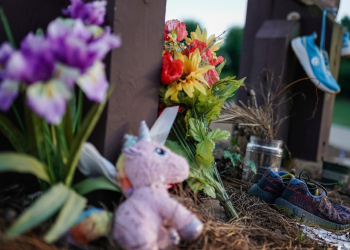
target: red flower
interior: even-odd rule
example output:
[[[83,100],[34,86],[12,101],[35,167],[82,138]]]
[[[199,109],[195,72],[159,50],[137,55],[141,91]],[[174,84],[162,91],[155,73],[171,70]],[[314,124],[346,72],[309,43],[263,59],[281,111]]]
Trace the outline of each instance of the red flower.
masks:
[[[211,58],[213,59],[209,59],[209,64],[212,65],[216,66],[218,64],[223,62],[224,60],[225,59],[221,56],[220,56],[216,59]]]
[[[187,30],[186,29],[186,24],[176,19],[172,19],[174,20],[170,20],[165,23],[164,38],[164,39],[169,41],[170,39],[168,36],[168,34],[172,32],[172,30],[176,30],[177,32],[177,42],[179,42],[183,40],[188,34]]]
[[[206,59],[210,65],[216,66],[218,64],[224,61],[224,58],[221,56],[220,55],[217,59],[213,59],[213,57],[211,53],[211,49],[209,48],[205,50],[205,51],[201,56],[202,59]],[[195,39],[191,44],[190,49],[190,53],[194,52],[196,48],[197,49],[198,48],[201,53],[207,46],[206,43],[202,42],[197,39]],[[189,53],[187,49],[184,53],[188,56]],[[193,47],[192,45],[193,43]]]
[[[207,47],[207,46],[205,42],[202,42],[196,39],[191,43],[190,48],[190,53],[193,53],[198,47],[200,53],[201,52]],[[207,49],[201,57],[203,58],[207,57],[212,57],[210,49]],[[189,55],[189,51],[187,50],[185,50],[185,53],[188,57]]]
[[[157,117],[159,117],[162,113],[166,107],[165,105],[159,104],[158,105],[158,110]],[[181,107],[179,107],[178,112],[178,113],[184,108]]]
[[[211,69],[209,70],[204,74],[203,75],[205,79],[208,83],[210,85],[216,84],[214,83],[219,80],[219,77],[215,69]]]
[[[172,55],[167,51],[163,54],[162,63],[161,82],[164,84],[169,84],[180,77],[182,74],[183,67],[184,63],[180,60],[179,59],[175,60],[173,60]]]
[[[164,105],[158,104],[158,110],[157,117],[159,117],[164,110],[166,106]]]

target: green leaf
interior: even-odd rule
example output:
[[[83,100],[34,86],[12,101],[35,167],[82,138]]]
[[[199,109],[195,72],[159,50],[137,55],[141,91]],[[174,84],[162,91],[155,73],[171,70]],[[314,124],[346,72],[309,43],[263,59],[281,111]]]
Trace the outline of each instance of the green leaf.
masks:
[[[69,196],[66,202],[60,211],[57,218],[55,222],[48,232],[45,234],[44,239],[47,243],[51,243],[59,239],[61,235],[67,231],[74,223],[84,209],[87,202],[87,199],[79,195],[71,189],[69,192]]]
[[[55,214],[65,203],[68,198],[70,192],[68,188],[61,183],[60,183],[53,186],[46,192],[40,197],[31,204],[29,208],[27,208],[5,234],[4,237],[8,239],[17,236],[22,233],[36,226],[45,221]]]
[[[211,90],[214,96],[216,96],[223,101],[224,101],[228,98],[232,97],[234,92],[241,86],[243,86],[242,82],[239,80],[235,80],[235,77],[227,77],[218,81],[213,85],[212,84]]]
[[[201,190],[203,190],[203,185],[205,185],[204,183],[194,178],[189,178],[188,177],[187,182],[189,185],[191,189],[194,193],[196,193]]]
[[[214,159],[213,154],[212,156],[213,151],[215,148],[215,143],[212,141],[207,139],[201,142],[196,145],[196,154],[197,152],[196,159],[198,160],[206,167],[207,167],[211,164]]]
[[[26,142],[25,138],[20,130],[7,118],[4,115],[0,114],[0,131],[9,141],[15,149],[18,152],[25,153],[28,151]]]
[[[16,48],[15,42],[9,25],[7,18],[2,7],[0,7],[0,16],[5,32],[7,36],[7,38],[11,44],[13,48]]]
[[[245,161],[244,164],[249,167],[250,167],[252,171],[256,174],[257,172],[256,164],[251,160],[247,161]]]
[[[215,199],[216,197],[216,195],[214,187],[210,186],[212,185],[207,184],[203,184],[203,191],[208,195]]]
[[[226,63],[226,58],[223,62],[218,65],[215,69],[217,72],[218,76],[220,76],[222,70]]]
[[[192,165],[193,163],[190,159],[188,153],[187,154],[185,150],[177,141],[173,141],[167,140],[165,144],[165,146],[172,150],[175,153],[184,157],[188,161],[189,165]]]
[[[243,78],[238,80],[239,82],[243,84],[243,83],[246,78],[246,77]]]
[[[120,189],[108,180],[107,178],[103,177],[98,177],[98,178],[91,179],[93,178],[87,179],[86,179],[73,186],[73,189],[78,193],[82,195],[84,195],[90,192],[97,190],[109,190],[113,191],[120,192]]]
[[[198,120],[193,118],[189,118],[188,120],[189,124],[189,133],[193,138],[195,140],[199,142],[203,141],[205,138],[206,134],[206,130],[203,122],[202,122]]]
[[[232,154],[231,153],[230,151],[224,151],[224,158],[226,159],[230,159],[231,163],[232,161],[233,166],[238,166],[239,161],[241,161],[241,155],[236,153]]]
[[[48,173],[47,168],[44,164],[40,162],[35,158],[31,156],[17,153],[13,153],[7,152],[9,153],[0,153],[0,172],[11,171],[13,171],[23,173],[29,173],[34,175],[40,179],[41,179],[51,184],[51,180]]]
[[[70,145],[72,144],[73,138],[73,125],[72,121],[73,121],[71,117],[71,112],[69,108],[67,108],[67,110],[66,114],[63,119],[61,125],[64,131],[66,142],[69,150]]]
[[[203,190],[204,192],[205,193],[213,198],[217,198],[216,197],[215,189],[207,183],[202,182],[199,180],[195,178],[189,178],[188,180],[187,178],[187,182],[194,193],[196,193],[199,191]]]
[[[28,107],[28,112],[30,116],[30,121],[32,122],[32,126],[34,138],[36,143],[36,150],[38,157],[40,161],[45,162],[47,158],[45,146],[44,130],[43,125],[42,119],[40,118],[35,114],[31,111],[30,111]]]
[[[69,155],[69,159],[65,169],[66,179],[65,181],[66,185],[70,186],[74,175],[79,158],[80,151],[83,144],[89,137],[92,132],[102,113],[109,97],[111,94],[113,89],[112,84],[108,91],[105,99],[102,103],[98,104],[98,103],[94,104],[86,115],[82,124],[82,125],[77,134],[74,138],[70,150]]]
[[[238,146],[237,138],[236,137],[232,137],[231,140],[231,142],[234,147]]]
[[[212,131],[208,133],[207,138],[208,139],[213,140],[214,142],[226,139],[230,136],[230,132],[223,130],[222,132],[221,130],[217,128]]]

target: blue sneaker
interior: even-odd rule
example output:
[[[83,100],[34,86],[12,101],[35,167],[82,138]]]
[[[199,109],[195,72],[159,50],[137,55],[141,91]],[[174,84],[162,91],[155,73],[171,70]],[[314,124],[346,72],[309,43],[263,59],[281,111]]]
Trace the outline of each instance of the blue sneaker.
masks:
[[[304,69],[306,73],[311,79],[311,80],[318,88],[327,93],[336,94],[340,92],[340,87],[331,74],[328,67],[328,57],[325,51],[321,52],[314,42],[314,40],[317,36],[315,32],[308,36],[298,37],[293,39],[291,44],[294,51]]]
[[[349,32],[345,32],[347,33],[344,33],[342,43],[341,55],[342,57],[346,58],[350,57],[350,41]]]

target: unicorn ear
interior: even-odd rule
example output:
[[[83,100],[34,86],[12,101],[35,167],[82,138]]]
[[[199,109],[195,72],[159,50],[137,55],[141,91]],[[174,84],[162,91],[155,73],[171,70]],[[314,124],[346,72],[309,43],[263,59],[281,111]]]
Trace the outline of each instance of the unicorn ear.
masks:
[[[151,141],[151,137],[150,135],[149,128],[147,126],[145,121],[142,121],[140,125],[139,132],[139,141]]]

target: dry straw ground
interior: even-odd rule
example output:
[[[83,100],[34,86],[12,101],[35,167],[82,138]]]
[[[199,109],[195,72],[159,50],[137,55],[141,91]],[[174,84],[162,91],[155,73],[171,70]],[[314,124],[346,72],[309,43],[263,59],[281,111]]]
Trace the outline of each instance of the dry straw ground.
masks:
[[[332,247],[325,245],[321,245],[315,241],[308,238],[300,232],[296,223],[292,220],[279,213],[271,207],[255,198],[248,195],[244,185],[240,188],[234,187],[238,184],[228,180],[225,183],[226,188],[234,207],[239,214],[240,219],[229,221],[224,216],[223,208],[215,201],[202,194],[194,196],[188,189],[177,188],[173,194],[198,216],[205,224],[204,231],[201,237],[197,240],[193,242],[183,242],[177,247],[173,247],[169,249],[207,249],[205,250],[214,249],[329,249]],[[48,245],[41,240],[41,237],[50,224],[45,223],[15,240],[9,241],[0,241],[0,249],[3,250],[66,250],[71,249],[102,250],[121,249],[110,239],[102,239],[95,242],[88,246],[73,246],[63,241],[59,242],[55,245]],[[6,208],[0,204],[0,235],[10,223],[6,217]],[[349,201],[348,194],[334,191],[330,196],[334,201],[348,205]]]

